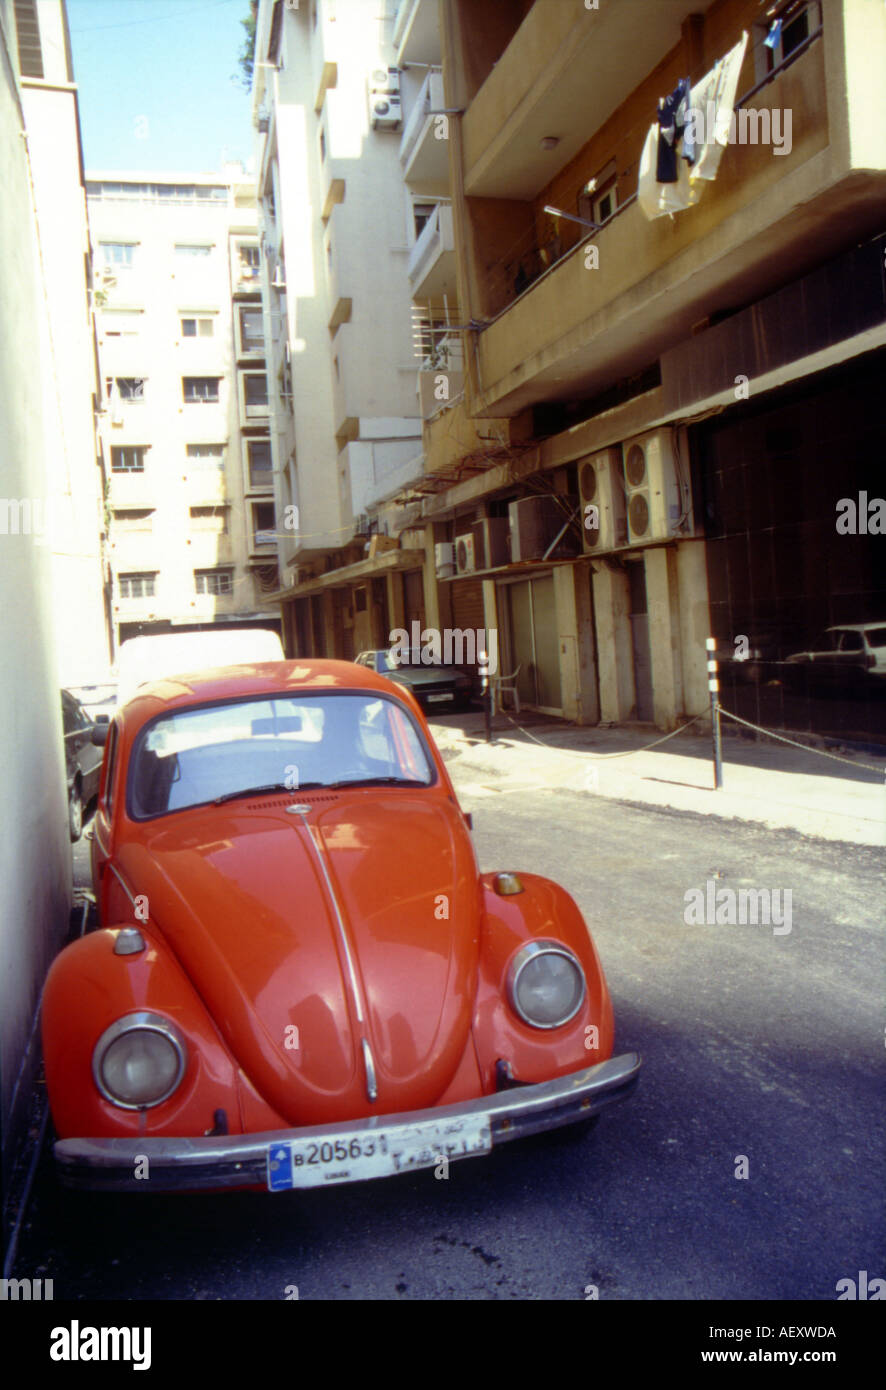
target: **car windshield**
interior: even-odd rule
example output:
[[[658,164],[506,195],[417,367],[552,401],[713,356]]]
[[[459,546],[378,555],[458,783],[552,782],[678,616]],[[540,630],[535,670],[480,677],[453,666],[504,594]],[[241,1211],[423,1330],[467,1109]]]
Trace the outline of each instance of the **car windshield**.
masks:
[[[361,693],[309,695],[299,693],[176,711],[154,721],[142,731],[132,751],[128,781],[129,812],[138,820],[193,806],[278,789],[284,791],[355,784],[429,785],[435,778],[433,765],[411,716],[394,701]]]

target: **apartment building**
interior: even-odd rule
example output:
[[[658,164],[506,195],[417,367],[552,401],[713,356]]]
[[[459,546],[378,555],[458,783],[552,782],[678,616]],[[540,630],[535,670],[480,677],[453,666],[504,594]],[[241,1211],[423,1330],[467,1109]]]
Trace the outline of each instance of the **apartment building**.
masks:
[[[425,251],[437,233],[426,228],[433,185],[411,193],[403,179],[402,141],[420,137],[424,123],[414,115],[428,100],[427,68],[398,66],[393,39],[395,12],[391,0],[312,0],[296,6],[261,0],[257,25],[253,109],[256,131],[272,448],[280,540],[281,588],[287,647],[292,653],[353,657],[362,649],[385,645],[391,627],[424,610],[426,586],[435,587],[433,568],[428,569],[425,525],[408,525],[419,509],[398,510],[395,535],[388,502],[423,473],[419,368],[433,342],[428,325],[446,287],[423,282],[417,344],[413,339],[413,284],[423,272]],[[455,263],[451,257],[449,293],[455,301]]]
[[[264,600],[279,588],[267,377],[265,365],[255,188],[240,165],[227,165],[220,174],[90,172],[87,176],[87,197],[93,244],[99,358],[104,396],[101,433],[108,483],[104,507],[113,580],[112,614],[117,644],[130,636],[227,624],[280,628],[277,614]]]
[[[522,704],[582,722],[649,720],[665,730],[708,707],[705,637],[714,634],[723,663],[722,703],[753,722],[850,737],[886,734],[883,696],[855,658],[886,626],[886,585],[875,498],[883,496],[886,200],[886,8],[877,0],[717,0],[709,5],[673,0],[588,4],[535,0],[405,0],[396,24],[407,45],[438,27],[448,136],[450,209],[465,388],[423,424],[424,478],[397,499],[413,525],[417,500],[440,579],[425,588],[427,622],[443,628],[454,619],[453,586],[468,577],[481,589],[485,625],[498,629],[502,668],[516,675]],[[838,691],[815,688],[787,658],[839,648],[849,673]],[[700,116],[687,135],[678,113],[682,98]],[[840,505],[851,500],[858,524],[837,529]]]

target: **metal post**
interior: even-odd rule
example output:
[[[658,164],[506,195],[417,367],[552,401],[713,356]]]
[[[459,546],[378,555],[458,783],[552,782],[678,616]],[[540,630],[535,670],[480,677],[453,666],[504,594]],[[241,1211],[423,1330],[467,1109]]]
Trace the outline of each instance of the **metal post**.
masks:
[[[718,668],[716,657],[716,640],[712,637],[706,638],[708,680],[711,706],[714,776],[714,788],[718,790],[723,787],[722,754],[720,718]]]
[[[491,742],[492,732],[492,719],[494,715],[494,683],[489,672],[489,654],[485,651],[481,651],[478,656],[478,667],[481,674],[481,686],[483,699],[486,742]]]

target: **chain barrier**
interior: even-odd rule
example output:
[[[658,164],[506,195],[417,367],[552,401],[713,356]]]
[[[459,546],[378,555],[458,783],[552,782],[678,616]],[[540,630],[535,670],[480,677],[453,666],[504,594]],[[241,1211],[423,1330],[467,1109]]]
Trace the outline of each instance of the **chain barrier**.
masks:
[[[720,711],[721,715],[775,740],[828,759],[844,763],[858,770],[864,770],[874,772],[881,776],[886,772],[886,767],[878,768],[807,745],[756,725],[730,712],[721,706]]]
[[[667,735],[639,748],[616,753],[601,754],[553,748],[551,744],[537,738],[508,714],[502,711],[509,723],[538,745],[550,750],[583,759],[605,760],[627,757],[655,748],[682,733],[701,720],[709,717],[708,710],[694,717]],[[720,714],[769,738],[834,761],[846,764],[858,770],[873,772],[880,776],[886,775],[886,766],[879,768],[819,749],[779,734],[752,723],[732,713],[720,706]]]

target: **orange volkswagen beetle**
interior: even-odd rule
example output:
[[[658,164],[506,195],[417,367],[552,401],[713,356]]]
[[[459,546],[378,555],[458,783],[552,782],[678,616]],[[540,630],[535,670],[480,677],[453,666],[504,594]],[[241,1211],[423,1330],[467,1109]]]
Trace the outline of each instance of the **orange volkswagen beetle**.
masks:
[[[613,1020],[607,985],[587,927],[570,895],[545,877],[510,872],[479,874],[466,819],[419,707],[407,690],[347,662],[306,660],[224,668],[146,685],[94,737],[107,737],[91,852],[100,927],[62,950],[47,978],[42,1019],[46,1071],[61,1181],[73,1187],[138,1190],[258,1187],[277,1190],[372,1179],[483,1153],[520,1136],[581,1121],[634,1090],[641,1062],[634,1052],[612,1058]]]

